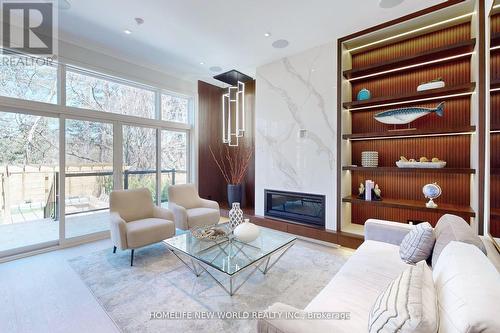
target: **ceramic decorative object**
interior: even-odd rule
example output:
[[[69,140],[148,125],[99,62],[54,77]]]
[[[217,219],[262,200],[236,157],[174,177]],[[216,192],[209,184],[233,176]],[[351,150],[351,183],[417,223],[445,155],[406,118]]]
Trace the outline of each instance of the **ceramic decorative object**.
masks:
[[[445,87],[445,82],[441,79],[443,78],[437,78],[437,79],[427,82],[421,84],[417,87],[417,91],[425,91],[434,89],[443,88]]]
[[[374,119],[382,123],[386,124],[397,125],[408,124],[420,118],[429,114],[434,113],[441,117],[444,115],[444,102],[442,102],[435,107],[437,108],[411,107],[395,109],[390,110],[381,112],[374,115]]]
[[[374,151],[363,151],[361,155],[361,165],[364,167],[377,167],[378,165],[378,152]]]
[[[358,101],[369,100],[371,97],[371,93],[368,89],[364,88],[360,90],[357,95],[357,99]]]
[[[231,229],[232,230],[233,230],[239,225],[243,222],[243,212],[240,207],[240,203],[236,202],[232,204],[232,208],[229,212],[229,225]]]
[[[440,186],[436,183],[431,183],[433,184],[428,184],[424,186],[422,190],[425,197],[426,198],[430,200],[426,203],[426,208],[436,208],[439,206],[432,200],[437,198],[442,194],[442,190]]]
[[[442,161],[436,157],[432,158],[433,159],[429,161],[426,157],[421,157],[418,162],[414,159],[407,160],[409,159],[405,158],[407,157],[401,156],[399,161],[396,162],[397,167],[402,168],[443,168],[447,165],[446,161]]]
[[[242,242],[247,243],[251,242],[258,238],[258,237],[260,233],[260,228],[256,225],[252,223],[250,223],[248,219],[245,219],[245,222],[237,226],[234,230],[234,234],[237,239]]]

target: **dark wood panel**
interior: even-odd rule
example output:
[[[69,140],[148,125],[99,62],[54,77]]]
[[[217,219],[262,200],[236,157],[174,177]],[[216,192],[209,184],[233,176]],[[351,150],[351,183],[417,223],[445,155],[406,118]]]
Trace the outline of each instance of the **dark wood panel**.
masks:
[[[470,23],[466,22],[458,25],[405,40],[392,44],[384,46],[371,50],[353,54],[352,59],[352,68],[359,68],[394,59],[411,56],[419,53],[424,52],[465,41],[469,40],[471,35]]]
[[[198,81],[198,120],[199,124],[198,129],[199,140],[198,145],[198,173],[199,193],[201,197],[222,202],[226,200],[225,182],[210,153],[209,146],[218,147],[222,144],[221,141],[222,131],[221,126],[222,122],[221,111],[221,97],[223,89],[202,81]]]
[[[491,33],[493,34],[498,33],[500,32],[500,13],[498,14],[492,15],[490,18],[491,21],[490,22]]]
[[[490,158],[491,164],[491,169],[499,169],[500,167],[500,133],[492,133],[490,138],[491,142],[491,151]],[[498,193],[500,198],[500,190]]]
[[[368,179],[372,180],[380,186],[383,198],[395,198],[403,200],[426,201],[422,192],[422,187],[427,184],[437,182],[442,189],[442,195],[438,198],[438,202],[464,206],[469,205],[470,199],[470,175],[462,174],[440,174],[418,173],[408,173],[404,174],[398,173],[374,173],[365,172],[361,173],[354,173],[351,175],[352,179],[352,187],[351,189],[353,194],[358,193],[359,184],[364,183]]]
[[[219,170],[210,153],[209,146],[213,147],[215,153],[224,146],[222,142],[222,133],[221,96],[226,90],[199,80],[198,84],[199,112],[199,167],[198,171],[199,175],[199,188],[200,196],[223,203],[227,201],[227,192],[226,183]],[[254,146],[254,142],[255,132],[254,128],[255,106],[255,81],[250,81],[245,84],[245,120],[246,130],[243,138],[240,139],[240,143]],[[244,190],[244,194],[242,206],[254,207],[255,169],[255,160],[253,156],[249,165],[248,173],[245,179]]]
[[[434,113],[416,120],[410,124],[411,128],[415,128],[419,130],[436,129],[441,132],[444,129],[470,126],[470,96],[466,96],[458,98],[446,100],[444,110],[444,116],[440,117]],[[374,119],[374,115],[380,112],[396,108],[395,106],[363,110],[352,112],[352,123],[356,125],[352,129],[353,134],[376,132],[385,132],[394,128],[393,126],[381,123]],[[420,103],[405,105],[408,106],[424,107],[435,108],[440,101]],[[399,128],[405,128],[401,126]]]
[[[453,136],[418,138],[402,138],[386,140],[351,141],[352,151],[352,164],[357,165],[361,165],[361,152],[366,151],[377,151],[379,154],[379,166],[386,167],[390,167],[394,166],[396,161],[400,159],[400,156],[404,156],[408,159],[418,159],[423,156],[429,159],[436,157],[447,162],[447,167],[454,168],[470,168],[470,135],[458,135]]]
[[[355,97],[361,89],[366,88],[371,92],[372,99],[368,101],[363,101],[364,104],[376,101],[378,97],[384,100],[388,100],[387,96],[410,95],[414,94],[424,99],[426,95],[436,93],[439,89],[421,92],[417,92],[417,86],[425,82],[441,77],[446,84],[446,88],[441,88],[442,91],[469,84],[471,76],[470,71],[470,59],[459,59],[448,63],[436,65],[402,73],[398,72],[393,75],[381,77],[377,77],[360,80],[352,81],[352,96]],[[355,102],[350,105],[344,107],[355,107],[362,102]],[[394,99],[397,101],[405,100],[411,97],[405,97]]]

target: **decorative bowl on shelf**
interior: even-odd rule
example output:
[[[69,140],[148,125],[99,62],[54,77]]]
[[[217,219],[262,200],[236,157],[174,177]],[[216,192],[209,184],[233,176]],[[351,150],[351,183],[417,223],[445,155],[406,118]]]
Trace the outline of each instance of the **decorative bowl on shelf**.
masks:
[[[420,162],[414,161],[416,162],[404,161],[396,161],[396,164],[398,168],[443,168],[448,164],[444,161],[432,162]]]

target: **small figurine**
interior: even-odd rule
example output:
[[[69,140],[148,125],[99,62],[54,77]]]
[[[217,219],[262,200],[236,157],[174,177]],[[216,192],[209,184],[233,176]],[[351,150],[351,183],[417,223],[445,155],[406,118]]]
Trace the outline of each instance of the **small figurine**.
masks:
[[[373,196],[373,200],[378,201],[382,200],[381,195],[381,190],[378,184],[375,184],[375,186],[373,190],[372,190],[374,195]]]
[[[364,184],[362,183],[360,183],[360,185],[358,189],[359,192],[358,197],[360,198],[364,198],[365,188]]]

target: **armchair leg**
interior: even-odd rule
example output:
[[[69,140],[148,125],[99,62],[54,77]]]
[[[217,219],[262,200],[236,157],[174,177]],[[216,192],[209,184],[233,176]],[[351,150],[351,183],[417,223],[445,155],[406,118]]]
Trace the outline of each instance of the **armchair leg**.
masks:
[[[113,251],[113,253],[116,253],[117,248],[118,247],[114,246]]]
[[[131,262],[130,266],[133,266],[134,253],[134,249],[132,249],[131,252]]]

